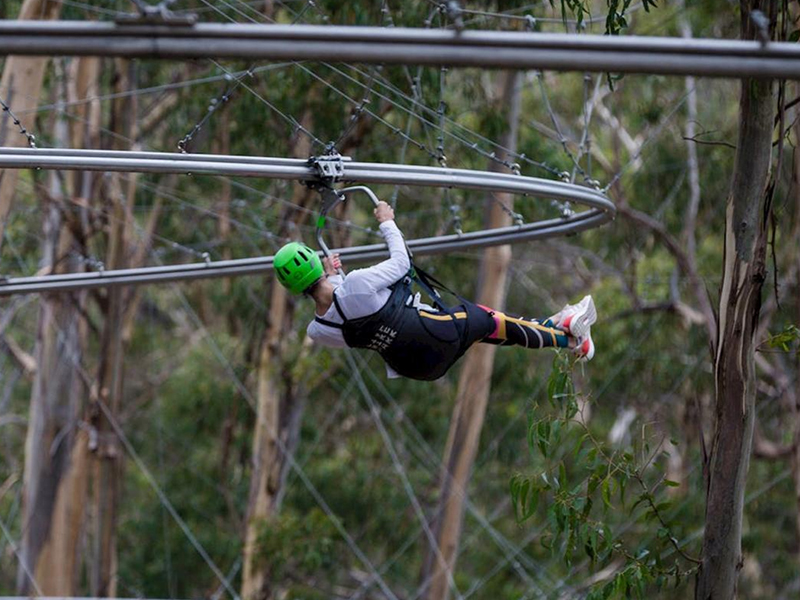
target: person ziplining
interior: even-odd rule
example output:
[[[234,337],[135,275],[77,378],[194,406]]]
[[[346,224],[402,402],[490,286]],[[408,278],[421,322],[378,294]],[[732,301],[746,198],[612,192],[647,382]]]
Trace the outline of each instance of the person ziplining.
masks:
[[[442,377],[473,344],[517,345],[533,349],[548,347],[569,348],[582,360],[591,360],[595,351],[590,329],[598,317],[592,297],[587,295],[576,305],[567,305],[555,315],[543,320],[521,318],[459,298],[459,305],[449,309],[438,301],[431,277],[412,265],[402,234],[394,220],[394,211],[386,202],[377,202],[374,213],[389,250],[390,258],[372,267],[355,270],[345,276],[339,273],[341,262],[337,254],[321,260],[314,250],[298,242],[292,242],[282,247],[275,256],[273,264],[279,283],[295,294],[303,294],[313,299],[316,306],[315,318],[308,326],[307,333],[312,340],[325,346],[365,348],[378,352],[386,363],[388,376],[431,381]],[[411,281],[415,281],[431,294],[437,307],[421,303],[420,293],[412,294]]]

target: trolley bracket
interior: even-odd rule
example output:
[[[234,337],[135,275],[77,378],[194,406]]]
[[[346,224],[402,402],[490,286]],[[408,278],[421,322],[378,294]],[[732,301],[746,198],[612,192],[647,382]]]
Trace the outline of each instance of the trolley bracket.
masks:
[[[340,155],[336,154],[316,157],[312,156],[309,160],[309,166],[315,169],[320,180],[328,184],[332,184],[340,179],[344,176],[344,158]]]

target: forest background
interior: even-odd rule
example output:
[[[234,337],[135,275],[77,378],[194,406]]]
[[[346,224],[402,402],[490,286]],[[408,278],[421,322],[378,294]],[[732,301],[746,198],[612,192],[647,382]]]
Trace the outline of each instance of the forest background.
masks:
[[[558,598],[641,595],[680,599],[691,595],[703,547],[709,455],[715,435],[715,319],[723,276],[725,208],[737,156],[740,82],[705,78],[368,66],[316,63],[6,58],[0,95],[40,146],[178,151],[179,141],[191,152],[304,158],[324,152],[328,143],[357,160],[508,171],[516,163],[524,175],[571,180],[605,189],[620,209],[615,223],[570,238],[422,259],[419,263],[462,293],[522,315],[543,317],[591,292],[600,311],[593,362],[575,367],[550,351],[478,348],[436,383],[387,379],[378,356],[314,348],[303,336],[314,306],[286,295],[270,276],[0,300],[0,594],[329,598]],[[317,193],[295,183],[217,177],[5,171],[0,176],[0,275],[15,276],[268,255],[292,238],[312,244]],[[753,446],[744,499],[740,594],[752,598],[793,598],[800,592],[800,422],[796,323],[800,322],[800,163],[795,82],[775,96],[787,109],[776,113],[769,260],[755,335],[757,376]],[[685,5],[681,2],[467,2],[459,15],[437,2],[191,0],[172,3],[177,14],[193,9],[203,21],[451,27],[460,19],[467,28],[726,38],[740,37],[740,5],[721,0]],[[397,221],[408,239],[559,216],[562,206],[554,203],[439,189],[376,186],[377,195],[396,206]],[[0,18],[113,19],[134,4],[109,0],[12,0],[0,3]],[[379,240],[368,202],[353,197],[336,215],[329,244],[341,247]],[[6,114],[0,121],[2,146],[29,143]],[[786,3],[782,33],[792,39],[798,3]]]

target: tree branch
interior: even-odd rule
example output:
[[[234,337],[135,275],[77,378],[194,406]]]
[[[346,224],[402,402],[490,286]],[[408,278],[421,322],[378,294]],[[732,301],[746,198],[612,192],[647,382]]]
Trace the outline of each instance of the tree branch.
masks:
[[[724,141],[706,140],[701,140],[696,137],[690,137],[682,136],[682,140],[693,142],[698,144],[714,146],[722,146],[730,148],[735,150],[737,148],[736,145]]]
[[[778,460],[788,458],[794,452],[794,444],[779,444],[767,439],[762,435],[759,427],[755,428],[753,443],[753,455],[758,458],[769,460]]]
[[[666,230],[665,226],[651,216],[624,203],[619,203],[617,212],[634,223],[651,231],[666,247],[676,260],[680,269],[688,278],[696,299],[700,307],[700,312],[703,316],[711,348],[713,353],[716,347],[717,337],[717,328],[716,317],[712,307],[708,293],[699,276],[693,263],[683,249],[679,241]]]

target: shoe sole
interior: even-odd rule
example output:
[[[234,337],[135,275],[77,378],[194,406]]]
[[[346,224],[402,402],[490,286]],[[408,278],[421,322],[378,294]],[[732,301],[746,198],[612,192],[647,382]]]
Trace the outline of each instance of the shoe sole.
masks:
[[[576,349],[576,353],[578,356],[578,361],[582,362],[586,362],[590,361],[593,357],[595,353],[595,347],[590,335],[589,337],[581,341],[580,345]],[[585,344],[587,347],[584,353],[584,348]]]

